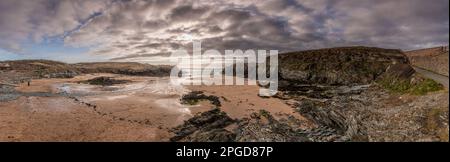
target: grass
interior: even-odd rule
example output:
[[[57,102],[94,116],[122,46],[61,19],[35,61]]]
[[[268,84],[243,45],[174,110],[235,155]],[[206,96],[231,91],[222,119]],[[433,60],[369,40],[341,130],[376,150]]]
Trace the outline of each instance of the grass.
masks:
[[[442,85],[438,83],[431,79],[425,79],[425,80],[412,87],[410,90],[411,94],[418,95],[424,95],[430,92],[438,91],[443,89]]]
[[[406,94],[421,95],[425,95],[429,92],[433,92],[438,91],[443,89],[443,86],[435,81],[431,79],[425,79],[422,81],[416,84],[411,84],[409,80],[403,80],[388,78],[383,78],[385,79],[378,80],[377,83],[386,89],[393,93],[402,94]]]

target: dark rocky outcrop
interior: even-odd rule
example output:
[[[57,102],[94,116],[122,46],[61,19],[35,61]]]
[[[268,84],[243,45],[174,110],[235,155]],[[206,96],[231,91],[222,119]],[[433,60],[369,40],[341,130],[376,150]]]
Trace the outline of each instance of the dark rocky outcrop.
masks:
[[[306,136],[308,135],[302,130],[296,128],[286,123],[274,119],[271,114],[265,111],[261,111],[253,114],[251,118],[246,118],[242,120],[233,120],[224,112],[220,111],[220,109],[214,109],[198,115],[188,120],[184,124],[173,129],[173,131],[176,135],[170,139],[171,141],[207,142],[303,142],[310,141]],[[237,127],[231,130],[226,128],[231,125],[235,125]]]
[[[221,105],[221,101],[220,103],[219,97],[211,95],[206,95],[201,91],[193,91],[189,93],[182,96],[181,100],[182,104],[186,104],[193,105],[197,104],[198,102],[202,100],[206,100],[210,101],[211,104],[217,107],[220,107]]]
[[[228,131],[223,129],[225,127],[235,122],[235,121],[219,109],[214,109],[195,116],[192,118],[186,121],[183,125],[176,127],[172,130],[176,135],[169,140],[174,141],[204,141],[202,142],[210,141],[219,142],[232,141],[234,137],[232,133]]]
[[[376,80],[377,77],[384,73],[389,66],[395,64],[408,64],[408,58],[399,50],[364,47],[343,47],[339,48],[335,48],[315,50],[282,54],[279,57],[279,70],[280,88],[281,90],[294,87],[298,84],[312,84],[335,85],[369,84]]]
[[[95,85],[110,86],[116,84],[122,84],[130,82],[129,80],[118,80],[108,77],[98,77],[91,79],[81,82],[87,84]]]
[[[414,68],[412,67],[408,64],[393,64],[387,68],[385,73],[383,73],[381,77],[388,77],[400,79],[410,79],[410,78],[415,72]]]
[[[251,119],[244,119],[238,123],[238,127],[236,131],[237,136],[235,141],[240,142],[306,142],[310,141],[305,134],[302,134],[300,130],[284,122],[279,121],[274,119],[272,115],[266,111],[262,110],[258,113],[253,113]]]

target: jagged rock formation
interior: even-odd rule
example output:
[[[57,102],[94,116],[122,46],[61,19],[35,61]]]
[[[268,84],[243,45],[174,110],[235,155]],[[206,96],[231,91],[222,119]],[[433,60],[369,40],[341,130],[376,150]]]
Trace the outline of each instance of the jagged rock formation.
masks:
[[[303,142],[310,141],[306,136],[305,130],[300,130],[284,122],[278,121],[273,118],[271,114],[265,111],[262,111],[258,113],[254,113],[251,118],[245,118],[241,120],[233,120],[224,112],[220,111],[220,109],[214,109],[198,115],[188,120],[184,124],[173,129],[176,135],[170,139],[171,141],[206,142]],[[231,130],[226,128],[231,125],[235,125],[237,127]]]
[[[342,114],[327,107],[319,107],[315,106],[313,102],[304,101],[299,105],[298,105],[296,110],[301,114],[317,123],[317,124],[326,126],[334,129],[342,133],[346,131],[347,124],[345,122],[345,118]]]
[[[242,120],[238,123],[238,127],[235,131],[237,135],[235,141],[240,142],[307,142],[311,141],[307,138],[307,134],[297,127],[281,121],[275,120],[269,112],[263,110],[258,113],[253,113],[250,119],[247,118]]]
[[[386,70],[381,76],[382,77],[387,77],[396,78],[401,80],[402,79],[409,79],[415,72],[414,68],[413,68],[408,64],[393,64],[395,65],[390,65]]]
[[[333,139],[335,141],[367,141],[366,129],[364,127],[360,122],[356,114],[353,113],[357,107],[350,107],[345,110],[340,109],[332,104],[325,102],[320,103],[305,99],[305,100],[298,102],[296,110],[302,115],[316,123],[319,127],[324,127],[328,129],[340,137]]]

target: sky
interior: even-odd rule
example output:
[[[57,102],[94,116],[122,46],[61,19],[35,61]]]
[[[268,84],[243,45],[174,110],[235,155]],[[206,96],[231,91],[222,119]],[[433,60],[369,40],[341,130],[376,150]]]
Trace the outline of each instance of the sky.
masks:
[[[0,60],[31,59],[48,59],[69,62],[118,61],[135,61],[154,64],[165,64],[170,53],[181,48],[192,50],[192,41],[202,41],[202,49],[231,50],[263,49],[284,52],[344,46],[371,46],[406,50],[410,50],[445,45],[449,44],[449,0],[434,0],[430,1],[420,0],[30,0],[0,0]]]

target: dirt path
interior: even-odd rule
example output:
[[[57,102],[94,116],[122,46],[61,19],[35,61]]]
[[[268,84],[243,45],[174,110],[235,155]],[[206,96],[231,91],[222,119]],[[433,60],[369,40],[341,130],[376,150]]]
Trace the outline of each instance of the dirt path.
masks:
[[[445,86],[444,87],[448,89],[449,87],[449,77],[443,75],[427,70],[418,67],[414,67],[415,71],[423,75],[428,78],[435,80],[435,81],[440,83]]]

